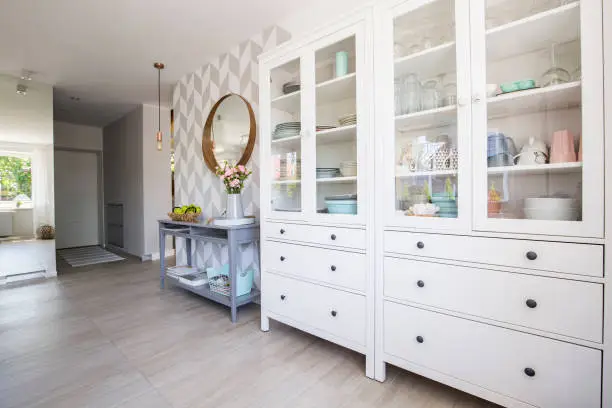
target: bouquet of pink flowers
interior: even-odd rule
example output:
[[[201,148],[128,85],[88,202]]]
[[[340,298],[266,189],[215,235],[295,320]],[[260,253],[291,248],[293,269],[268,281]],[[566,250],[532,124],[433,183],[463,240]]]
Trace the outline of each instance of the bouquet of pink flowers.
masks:
[[[226,162],[224,162],[222,168],[221,166],[217,167],[216,171],[216,175],[218,175],[225,184],[226,192],[229,194],[240,194],[244,186],[244,183],[248,177],[253,172],[249,170],[243,165],[231,166]]]

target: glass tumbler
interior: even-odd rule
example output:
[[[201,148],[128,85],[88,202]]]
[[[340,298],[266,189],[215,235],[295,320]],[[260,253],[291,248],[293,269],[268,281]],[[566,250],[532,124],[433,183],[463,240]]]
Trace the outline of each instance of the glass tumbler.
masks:
[[[422,109],[425,110],[435,109],[441,106],[440,95],[438,89],[438,82],[432,79],[425,82],[423,86],[422,101]]]
[[[421,87],[420,82],[416,74],[408,74],[402,81],[403,88],[402,109],[402,113],[405,114],[414,113],[419,111],[422,109],[421,104]]]

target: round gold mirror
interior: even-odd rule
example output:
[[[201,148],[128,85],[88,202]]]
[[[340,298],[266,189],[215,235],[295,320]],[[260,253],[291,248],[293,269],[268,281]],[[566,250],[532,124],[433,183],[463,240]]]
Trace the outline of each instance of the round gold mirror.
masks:
[[[256,122],[254,113],[250,104],[245,98],[240,95],[231,93],[224,96],[215,103],[210,112],[205,124],[202,141],[203,156],[208,168],[214,172],[225,160],[232,165],[246,165],[250,158],[255,145],[256,131]]]

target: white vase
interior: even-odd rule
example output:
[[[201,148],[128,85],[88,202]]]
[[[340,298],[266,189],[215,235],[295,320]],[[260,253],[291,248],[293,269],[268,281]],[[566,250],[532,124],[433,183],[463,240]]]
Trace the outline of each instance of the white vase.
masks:
[[[241,194],[227,194],[227,200],[226,219],[237,219],[244,218],[244,214],[243,209],[241,198]]]

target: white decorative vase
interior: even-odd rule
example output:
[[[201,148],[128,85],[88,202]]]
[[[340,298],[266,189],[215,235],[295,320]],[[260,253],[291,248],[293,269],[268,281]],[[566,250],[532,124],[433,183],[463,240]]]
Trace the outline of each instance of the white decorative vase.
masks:
[[[243,205],[242,207],[241,194],[240,193],[236,194],[227,194],[227,200],[226,219],[239,219],[244,218]]]

